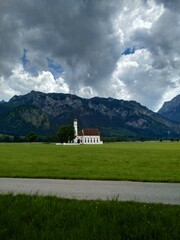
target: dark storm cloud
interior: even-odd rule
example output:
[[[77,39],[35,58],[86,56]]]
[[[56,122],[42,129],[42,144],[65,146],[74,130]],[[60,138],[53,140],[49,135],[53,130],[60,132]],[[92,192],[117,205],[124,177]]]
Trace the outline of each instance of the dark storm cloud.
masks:
[[[156,0],[157,3],[160,4],[162,3],[165,7],[171,9],[171,10],[179,12],[180,8],[180,1],[178,0]]]
[[[0,3],[1,11],[1,28],[4,28],[4,32],[1,31],[3,38],[1,36],[1,45],[0,49],[1,57],[5,62],[11,63],[9,67],[5,64],[1,65],[1,72],[5,74],[10,74],[13,63],[17,62],[23,53],[23,48],[28,49],[30,55],[30,61],[40,69],[47,69],[48,65],[46,61],[46,57],[54,58],[64,65],[65,68],[71,69],[71,73],[68,73],[68,81],[73,81],[73,88],[82,81],[88,83],[95,84],[99,81],[108,77],[112,72],[120,53],[119,46],[119,40],[113,29],[113,18],[117,12],[117,5],[118,1],[111,2],[102,0],[98,1],[93,0],[89,1],[77,0],[63,0],[59,1],[55,0],[24,1],[20,0],[12,1],[8,0],[4,3]],[[77,68],[80,68],[82,63],[86,74],[81,76],[77,75],[78,79],[76,77]],[[12,64],[10,58],[12,58]]]
[[[63,90],[89,97],[94,95],[133,99],[145,104],[150,107],[156,106],[168,88],[177,88],[179,82],[180,40],[180,22],[179,11],[180,1],[158,0],[76,0],[0,0],[0,97],[11,97],[14,93],[23,94],[32,90],[31,88],[48,91],[59,91]],[[159,14],[161,4],[165,8]],[[153,97],[147,93],[147,88],[149,93],[153,92]],[[46,83],[46,88],[44,88],[43,78]],[[127,55],[127,49],[130,49]],[[137,50],[144,49],[144,51]]]

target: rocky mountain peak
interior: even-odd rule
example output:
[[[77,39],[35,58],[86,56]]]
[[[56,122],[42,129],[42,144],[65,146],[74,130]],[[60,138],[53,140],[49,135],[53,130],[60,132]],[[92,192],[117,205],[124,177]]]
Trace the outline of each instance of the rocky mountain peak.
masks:
[[[175,96],[172,100],[165,102],[161,108],[158,112],[158,113],[167,118],[173,121],[179,122],[180,124],[180,95]]]

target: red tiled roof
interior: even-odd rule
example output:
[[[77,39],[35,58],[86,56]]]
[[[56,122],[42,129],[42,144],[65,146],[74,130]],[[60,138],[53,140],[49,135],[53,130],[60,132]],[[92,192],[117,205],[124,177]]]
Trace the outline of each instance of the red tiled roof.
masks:
[[[78,136],[100,136],[100,133],[98,129],[85,128],[87,129],[82,129],[82,130],[78,132]]]

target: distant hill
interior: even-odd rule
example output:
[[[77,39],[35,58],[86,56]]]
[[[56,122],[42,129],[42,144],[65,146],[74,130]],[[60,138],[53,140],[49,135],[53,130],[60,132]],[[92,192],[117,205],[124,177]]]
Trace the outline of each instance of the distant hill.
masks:
[[[78,119],[79,129],[88,127],[99,128],[102,136],[137,136],[152,137],[159,136],[157,137],[178,136],[180,132],[180,124],[177,124],[163,117],[159,114],[154,112],[134,101],[127,101],[110,98],[102,98],[96,97],[89,99],[81,98],[75,95],[58,93],[50,93],[46,94],[41,92],[31,91],[30,93],[20,96],[15,96],[8,101],[10,102],[0,102],[0,133],[15,135],[25,135],[31,131],[35,131],[39,134],[43,135],[55,133],[58,127],[63,124],[72,124],[75,117]]]
[[[158,112],[160,114],[168,119],[173,120],[171,121],[175,121],[179,123],[180,123],[180,95],[178,95],[175,97],[170,101],[165,102],[161,108]]]

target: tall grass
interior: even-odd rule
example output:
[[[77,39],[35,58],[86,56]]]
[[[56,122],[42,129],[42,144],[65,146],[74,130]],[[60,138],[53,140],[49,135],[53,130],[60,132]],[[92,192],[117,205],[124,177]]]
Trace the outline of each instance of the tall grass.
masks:
[[[160,240],[179,239],[180,233],[180,206],[176,206],[134,203],[132,202],[125,203],[114,201],[109,201],[105,202],[101,201],[84,201],[60,199],[53,197],[45,197],[20,195],[16,196],[10,195],[0,195],[0,239],[4,240],[11,239],[31,240],[36,239],[66,240],[73,239],[77,240],[102,239],[102,240],[111,239],[115,240],[124,239],[156,239]]]
[[[54,178],[85,179],[100,179],[123,180],[146,181],[155,181],[180,182],[180,143],[176,142],[176,143],[169,142],[165,143],[155,142],[148,142],[144,143],[115,143],[99,145],[64,146],[57,146],[54,144],[0,144],[0,177],[31,177]]]

